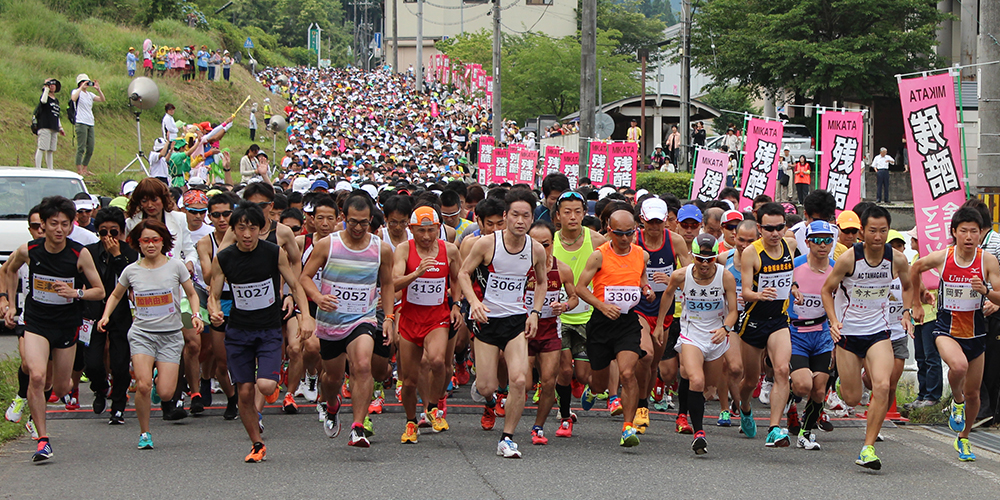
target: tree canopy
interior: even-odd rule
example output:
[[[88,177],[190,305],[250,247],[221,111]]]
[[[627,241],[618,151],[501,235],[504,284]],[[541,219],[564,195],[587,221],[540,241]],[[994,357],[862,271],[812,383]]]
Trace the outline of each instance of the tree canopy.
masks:
[[[938,11],[934,0],[713,0],[697,3],[692,32],[692,64],[722,85],[735,84],[758,91],[774,93],[783,88],[815,99],[821,104],[829,105],[835,100],[896,94],[895,74],[936,67],[939,62],[933,50],[937,25],[948,16]]]

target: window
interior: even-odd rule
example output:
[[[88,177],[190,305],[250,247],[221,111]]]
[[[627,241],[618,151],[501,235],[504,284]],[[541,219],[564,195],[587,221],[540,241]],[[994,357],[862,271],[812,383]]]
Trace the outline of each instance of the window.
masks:
[[[543,5],[547,6],[553,4],[553,0],[526,0],[526,5]]]

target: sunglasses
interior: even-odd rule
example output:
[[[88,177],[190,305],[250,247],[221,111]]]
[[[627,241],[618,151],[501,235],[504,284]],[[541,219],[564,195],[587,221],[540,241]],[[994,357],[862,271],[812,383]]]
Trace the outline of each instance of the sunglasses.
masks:
[[[36,231],[41,229],[42,227],[42,223],[38,222],[33,222],[35,223],[29,223],[29,228]]]
[[[845,233],[850,235],[853,234],[857,234],[859,233],[859,229],[853,228],[850,228],[846,229],[841,229],[841,231]]]
[[[705,256],[703,256],[695,254],[694,256],[695,260],[701,263],[708,263],[713,261],[717,259],[717,255]]]
[[[770,232],[779,232],[784,230],[786,226],[785,224],[778,224],[776,225],[761,225],[760,227],[763,231]]]
[[[217,212],[212,212],[208,215],[213,218],[228,217],[234,212],[231,210],[225,210],[227,211]]]
[[[255,203],[255,205],[262,209],[264,209],[270,206],[273,202],[269,201],[265,202],[263,202]]]
[[[98,233],[100,237],[104,237],[109,235],[110,234],[113,238],[117,238],[120,234],[118,229],[112,229],[109,231],[106,229],[101,229]]]
[[[293,233],[297,233],[301,231],[302,227],[303,226],[289,226]]]
[[[93,210],[89,209],[79,209],[76,211],[79,215],[79,213],[91,212]]]
[[[163,240],[163,238],[158,236],[156,237],[143,237],[139,239],[140,244],[161,243]]]
[[[209,208],[199,208],[201,209],[195,208],[186,208],[186,209],[189,213],[193,213],[200,214],[207,213],[208,209]]]
[[[695,222],[696,223],[682,222],[678,224],[683,228],[689,230],[694,230],[698,229],[701,225],[702,224]]]
[[[610,232],[615,235],[621,237],[628,237],[632,236],[635,232],[635,229],[632,229],[627,231],[611,230]]]
[[[807,239],[807,241],[819,245],[825,245],[830,244],[834,241],[834,237],[812,237]]]
[[[585,202],[583,195],[575,191],[566,191],[559,196],[558,200],[563,200],[569,198],[575,198]]]
[[[727,224],[723,226],[726,229],[731,231],[735,231],[738,227],[739,224],[738,223],[736,224]]]

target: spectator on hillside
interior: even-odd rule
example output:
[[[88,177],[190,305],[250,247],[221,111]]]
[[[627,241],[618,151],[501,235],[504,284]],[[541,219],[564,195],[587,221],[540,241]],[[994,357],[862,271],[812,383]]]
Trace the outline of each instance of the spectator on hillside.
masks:
[[[222,58],[222,74],[225,81],[229,82],[230,80],[231,67],[233,63],[233,58],[230,54],[228,50],[224,50]]]
[[[172,103],[167,103],[165,106],[165,114],[161,123],[162,135],[167,141],[171,141],[177,138],[178,128],[173,116],[176,109]]]
[[[126,56],[126,67],[129,77],[134,77],[136,70],[137,62],[137,58],[134,47],[129,47],[128,52]]]
[[[255,140],[256,133],[258,126],[256,115],[257,111],[257,105],[255,102],[250,109],[249,126],[249,133],[251,143]]]
[[[246,153],[240,160],[240,166],[241,182],[245,184],[258,175],[258,167],[259,163],[257,157],[260,150],[259,146],[253,143],[248,149]]]
[[[82,175],[90,175],[88,167],[95,147],[93,103],[107,101],[99,83],[91,80],[86,74],[82,73],[77,76],[77,87],[71,94],[71,101],[76,102],[76,135],[77,145],[76,162],[78,173]],[[89,89],[94,89],[98,95],[91,93]]]
[[[203,79],[208,71],[209,64],[208,64],[211,54],[209,53],[206,45],[202,45],[200,50],[196,53],[197,69],[199,74]]]
[[[215,81],[218,73],[217,69],[221,64],[221,55],[215,50],[210,51],[208,74],[208,81]]]
[[[61,111],[58,99],[53,96],[61,90],[61,83],[53,77],[43,83],[43,90],[36,108],[34,117],[37,124],[37,148],[35,158],[35,167],[41,169],[43,157],[49,169],[53,169],[53,156],[57,146],[58,134],[66,135],[61,125],[60,116]]]
[[[169,185],[169,172],[166,159],[171,153],[168,148],[169,142],[161,137],[155,140],[151,151],[148,158],[149,162],[149,173],[150,177],[154,177],[160,179],[165,185]]]

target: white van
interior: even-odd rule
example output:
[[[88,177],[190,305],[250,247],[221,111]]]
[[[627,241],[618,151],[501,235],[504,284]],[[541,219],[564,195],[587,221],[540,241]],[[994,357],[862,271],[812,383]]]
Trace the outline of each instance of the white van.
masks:
[[[47,196],[60,195],[72,199],[79,192],[88,192],[82,177],[74,172],[56,169],[52,170],[20,167],[0,167],[0,262],[4,262],[19,246],[30,240],[27,224],[29,210]]]

